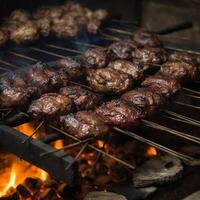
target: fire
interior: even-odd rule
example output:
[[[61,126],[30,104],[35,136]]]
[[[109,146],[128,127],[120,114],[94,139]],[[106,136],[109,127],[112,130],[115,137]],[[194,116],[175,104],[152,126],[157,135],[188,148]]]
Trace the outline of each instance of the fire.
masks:
[[[99,141],[98,139],[97,144],[99,148],[103,148],[104,144],[104,141],[100,140]]]
[[[149,146],[151,147],[148,147],[147,151],[147,155],[150,157],[156,156],[157,155],[157,151],[155,147]]]
[[[57,149],[61,149],[63,146],[63,141],[61,140],[57,140],[56,142],[55,140],[54,147]]]
[[[5,169],[3,174],[0,174],[1,179],[0,182],[0,196],[2,196],[8,194],[11,189],[17,187],[17,185],[22,184],[26,178],[30,177],[34,178],[38,178],[42,180],[43,181],[47,179],[48,175],[45,171],[35,166],[34,166],[27,162],[20,159],[13,155],[9,155],[8,158],[9,159],[11,160],[11,167],[7,169]],[[26,123],[16,127],[16,129],[25,134],[29,136],[32,134],[37,126],[33,123]],[[44,135],[44,130],[42,129],[37,133],[43,133]],[[37,137],[37,134],[34,136]]]

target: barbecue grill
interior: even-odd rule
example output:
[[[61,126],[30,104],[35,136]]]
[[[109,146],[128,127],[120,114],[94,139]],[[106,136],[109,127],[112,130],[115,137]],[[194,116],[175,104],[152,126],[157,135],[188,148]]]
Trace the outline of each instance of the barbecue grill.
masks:
[[[160,151],[182,160],[185,165],[185,171],[182,181],[173,183],[169,186],[160,188],[157,193],[152,199],[168,199],[160,194],[164,192],[172,192],[173,194],[170,199],[175,199],[182,198],[199,189],[199,182],[197,178],[200,162],[199,154],[194,151],[199,151],[200,138],[198,134],[199,128],[199,107],[198,100],[200,92],[196,89],[200,83],[197,81],[189,84],[185,85],[183,91],[170,101],[166,107],[159,115],[143,121],[143,125],[136,129],[129,131],[115,127],[113,127],[113,134],[130,137],[129,138],[154,147]],[[49,173],[54,178],[71,185],[74,185],[78,176],[78,160],[81,154],[87,149],[91,149],[100,155],[103,155],[132,170],[135,170],[135,166],[107,152],[102,148],[97,147],[90,139],[81,140],[58,128],[52,124],[46,124],[50,133],[44,137],[35,139],[34,136],[45,122],[39,121],[38,125],[31,136],[26,136],[13,128],[30,121],[29,115],[22,110],[17,109],[13,110],[7,109],[1,109],[2,113],[0,127],[0,147],[12,153]],[[55,67],[55,61],[60,58],[66,58],[66,56],[79,56],[82,52],[91,47],[100,46],[107,46],[113,41],[124,38],[128,38],[130,34],[139,28],[138,24],[134,23],[142,16],[133,16],[135,21],[111,20],[106,23],[99,31],[96,35],[82,32],[74,38],[69,40],[56,38],[52,36],[45,38],[41,38],[34,45],[18,45],[11,43],[7,44],[0,52],[0,70],[1,76],[5,76],[9,71],[19,71],[27,68],[38,61],[46,62],[50,68]],[[200,55],[196,48],[191,48],[185,41],[181,40],[181,36],[175,36],[179,39],[174,39],[169,41],[165,41],[165,36],[170,38],[169,33],[181,30],[191,28],[191,22],[181,22],[174,26],[165,27],[165,29],[158,31],[163,42],[165,49],[170,52],[174,51],[185,52],[198,56]],[[58,151],[49,144],[62,138],[69,138],[75,142],[67,145]],[[66,153],[63,149],[73,148],[73,144],[75,147],[79,146],[79,150],[76,156],[74,157]],[[80,81],[70,83],[76,85],[82,85],[87,88],[87,86]],[[192,185],[185,192],[187,182]],[[181,195],[175,194],[176,189],[181,192]],[[180,39],[181,43],[176,41]],[[179,188],[176,187],[179,182]]]

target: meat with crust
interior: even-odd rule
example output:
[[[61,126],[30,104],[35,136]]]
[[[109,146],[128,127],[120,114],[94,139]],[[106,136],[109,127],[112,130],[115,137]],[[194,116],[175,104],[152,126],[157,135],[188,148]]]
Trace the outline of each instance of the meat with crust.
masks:
[[[136,61],[140,63],[145,65],[152,64],[161,64],[165,62],[166,62],[167,58],[167,54],[164,49],[163,49],[159,47],[145,47],[143,48],[138,48],[133,51],[132,54],[133,61]]]
[[[45,63],[39,62],[38,62],[25,72],[25,76],[26,82],[31,84],[32,85],[37,88],[37,94],[40,95],[47,92],[53,91],[60,87],[65,86],[67,83],[67,77],[62,73],[49,68],[48,67]]]
[[[65,73],[70,77],[73,78],[77,78],[81,76],[82,76],[82,68],[80,63],[77,59],[69,57],[65,57],[67,58],[57,60],[56,63],[57,67]]]
[[[122,59],[127,60],[131,60],[132,56],[132,52],[135,50],[136,46],[134,42],[132,41],[125,40],[123,41],[117,41],[112,43],[108,48],[109,51],[111,56],[111,60]]]
[[[133,84],[133,80],[131,76],[127,74],[115,70],[111,68],[101,68],[103,69],[91,70],[88,72],[87,81],[88,81],[91,88],[96,92],[104,93],[109,94],[118,94],[123,92],[131,88]]]
[[[8,40],[8,34],[4,31],[0,29],[0,49]]]
[[[63,95],[56,93],[47,93],[43,95],[38,99],[33,101],[28,110],[28,113],[32,118],[46,120],[51,120],[61,115],[68,114],[66,113],[70,112],[72,103],[70,98],[64,95]]]
[[[134,63],[129,61],[123,60],[115,60],[117,61],[110,62],[108,66],[108,67],[112,67],[111,68],[122,72],[125,73],[130,74],[128,75],[132,76],[133,80],[135,81],[139,81],[143,77],[143,73],[144,71],[142,66],[138,63]]]
[[[68,86],[60,89],[60,94],[64,95],[70,98],[75,105],[77,111],[78,110],[87,110],[94,109],[98,104],[101,99],[101,96],[90,91],[82,88],[78,86]]]
[[[108,133],[109,129],[108,125],[105,124],[101,118],[96,113],[89,111],[80,111],[75,114],[71,114],[59,117],[59,123],[62,129],[72,135],[80,139],[84,139],[92,137],[101,137]]]
[[[141,108],[145,114],[145,115],[150,116],[160,107],[164,103],[163,100],[162,96],[150,90],[144,89],[145,88],[140,88],[136,90],[132,90],[127,92],[122,95],[120,99],[125,102],[129,103],[129,104],[137,106]]]
[[[160,46],[161,44],[161,43],[156,33],[154,33],[154,32],[143,29],[139,29],[139,30],[135,32],[132,39],[136,42],[138,46],[143,47],[150,46],[148,47],[153,47]]]
[[[91,48],[85,51],[83,55],[82,56],[82,65],[87,69],[93,69],[106,67],[109,61],[109,56],[108,52],[106,48],[98,47],[94,48]]]
[[[22,23],[15,26],[11,32],[10,30],[10,40],[11,40],[18,44],[28,44],[34,42],[38,39],[39,35],[39,31],[37,26],[34,22],[30,21],[28,21],[25,23],[22,22]]]
[[[31,14],[25,10],[21,9],[17,9],[15,10],[10,14],[9,19],[10,20],[15,20],[26,23],[27,21],[31,20]]]
[[[117,99],[118,100],[113,100],[109,102],[104,103],[104,104],[96,109],[96,113],[100,115],[104,121],[106,123],[113,126],[117,126],[127,128],[137,126],[143,116],[142,110],[138,107],[134,106]]]
[[[164,96],[165,97],[169,97],[171,96],[180,90],[181,90],[181,86],[177,80],[176,79],[164,76],[150,76],[143,81],[141,85],[150,90],[154,92]]]
[[[21,75],[17,74],[10,74],[5,77],[2,77],[0,80],[0,107],[4,107],[2,108],[8,107],[13,108],[11,107],[25,106],[36,91],[36,88],[27,84],[26,84]]]
[[[160,71],[161,75],[167,76],[180,80],[191,81],[197,79],[199,75],[198,69],[192,62],[178,61],[169,61],[165,63],[164,63],[161,68]]]

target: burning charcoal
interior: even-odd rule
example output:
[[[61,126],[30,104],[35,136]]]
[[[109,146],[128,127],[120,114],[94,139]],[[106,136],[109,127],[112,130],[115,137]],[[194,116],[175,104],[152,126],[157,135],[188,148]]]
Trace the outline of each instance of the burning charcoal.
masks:
[[[14,193],[0,197],[0,200],[19,200],[20,198],[18,193],[16,192],[14,192]]]
[[[105,185],[111,181],[110,177],[107,175],[99,175],[95,180],[95,185],[100,186],[104,186],[105,188]]]
[[[33,195],[31,195],[31,191],[29,191],[26,187],[21,184],[19,184],[16,188],[17,192],[23,197],[23,199],[29,198]]]
[[[147,161],[135,171],[133,179],[134,186],[138,187],[142,187],[151,185],[156,183],[157,184],[164,184],[173,181],[177,180],[182,175],[183,167],[180,160],[179,159],[172,156],[164,155],[160,156],[154,157]]]
[[[45,190],[45,193],[44,191],[40,197],[40,200],[62,200],[62,199],[57,193],[54,189],[49,188]]]
[[[29,177],[27,178],[26,178],[23,184],[29,189],[32,191],[39,190],[40,189],[42,185],[42,181],[38,178],[33,178]]]
[[[85,200],[112,200],[110,199],[117,200],[125,200],[127,199],[123,196],[115,193],[100,191],[94,191],[96,192],[92,192],[88,193],[84,199]]]
[[[127,182],[130,178],[131,180],[131,175],[127,169],[127,168],[119,164],[116,164],[111,167],[109,175],[111,179],[114,183],[120,183]]]
[[[56,188],[57,184],[58,184],[57,181],[56,181],[53,179],[49,177],[49,178],[46,179],[43,183],[44,187],[49,188]]]
[[[112,192],[116,192],[121,194],[125,196],[128,200],[139,200],[144,199],[146,198],[157,190],[157,188],[155,187],[140,188],[136,188],[130,183],[124,184],[113,184],[109,186],[108,191]]]

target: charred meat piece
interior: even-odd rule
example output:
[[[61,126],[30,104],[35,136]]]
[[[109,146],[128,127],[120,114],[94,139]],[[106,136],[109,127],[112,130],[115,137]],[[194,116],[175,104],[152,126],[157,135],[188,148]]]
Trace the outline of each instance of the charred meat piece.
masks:
[[[108,12],[104,9],[98,9],[93,12],[93,17],[98,20],[101,20],[102,21],[107,19],[108,17]]]
[[[15,24],[15,27],[13,23],[13,28],[11,32],[10,30],[10,40],[13,41],[18,44],[28,44],[34,42],[38,39],[39,35],[39,31],[37,26],[34,22],[30,21],[28,21],[25,23]]]
[[[17,74],[10,74],[6,77],[4,77],[0,79],[0,107],[11,107],[23,106],[27,104],[30,99],[34,94],[36,90],[37,89],[33,87],[25,83],[25,82],[21,76]]]
[[[107,49],[101,47],[97,47],[95,48],[91,48],[85,51],[82,57],[82,64],[87,70],[87,68],[90,69],[101,68],[106,67],[109,61],[109,55]]]
[[[177,61],[182,62],[191,63],[196,65],[197,63],[197,61],[195,57],[190,54],[186,53],[174,52],[170,54],[169,55],[168,60],[171,61]]]
[[[117,61],[110,62],[108,66],[109,67],[113,68],[114,69],[122,72],[125,73],[130,74],[128,75],[132,76],[133,80],[136,81],[140,81],[143,76],[143,71],[144,71],[142,66],[138,63],[134,63],[129,61],[123,60],[115,60]]]
[[[145,65],[152,64],[160,64],[167,61],[167,55],[163,48],[157,47],[145,47],[143,48],[138,48],[133,51],[132,54],[133,61],[136,61],[140,63]]]
[[[104,104],[96,109],[96,113],[100,115],[105,122],[106,123],[110,125],[115,126],[125,127],[125,128],[137,126],[143,116],[142,110],[138,107],[134,106],[119,100],[112,100],[112,101],[104,103]]]
[[[138,46],[143,47],[150,46],[148,47],[153,47],[160,46],[161,44],[159,39],[156,33],[143,29],[141,29],[134,33],[132,40],[136,42]]]
[[[98,30],[101,25],[101,21],[97,19],[90,19],[88,23],[87,24],[87,30],[89,33],[96,34]]]
[[[89,83],[89,84],[94,91],[97,92],[109,94],[118,94],[123,92],[131,88],[133,84],[133,81],[130,75],[115,70],[111,68],[101,68],[103,69],[91,70],[88,73],[87,79]]]
[[[71,103],[72,103],[70,98],[64,95],[59,94],[55,93],[47,93],[43,95],[38,99],[34,101],[33,101],[28,110],[28,112],[32,118],[38,119],[49,120],[53,119],[61,115],[67,114],[71,109]]]
[[[37,88],[37,94],[40,95],[44,93],[49,92],[53,90],[55,90],[59,87],[64,86],[67,84],[67,78],[63,73],[59,72],[56,71],[52,69],[48,69],[48,67],[46,64],[39,62],[38,63],[34,65],[29,69],[25,72],[25,76],[26,82],[31,84],[32,85]]]
[[[92,137],[101,137],[108,133],[109,129],[109,128],[98,115],[93,112],[89,111],[81,111],[74,114],[70,114],[65,116],[61,116],[59,119],[59,123],[61,126],[63,130],[76,137],[80,139],[84,139]]]
[[[11,14],[10,13],[9,20],[15,20],[26,23],[27,21],[31,20],[31,14],[28,12],[22,9],[18,9],[14,10]]]
[[[57,66],[65,73],[70,77],[72,78],[76,78],[82,76],[82,70],[80,62],[74,58],[69,57],[65,57],[67,58],[57,60],[56,63]]]
[[[101,98],[101,96],[90,91],[84,89],[78,86],[69,86],[60,89],[60,94],[64,95],[70,98],[75,105],[77,111],[78,110],[87,110],[94,109],[98,104]]]
[[[41,18],[37,20],[36,19],[36,24],[38,28],[41,35],[45,37],[48,37],[50,35],[51,29],[51,19],[47,17],[43,17],[45,18]]]
[[[73,37],[77,35],[79,31],[79,28],[77,24],[76,23],[76,22],[73,17],[69,16],[67,18],[65,17],[58,19],[54,20],[54,21],[52,25],[52,31],[57,37],[64,38]]]
[[[130,105],[134,105],[140,107],[147,116],[151,116],[156,110],[157,109],[164,103],[163,100],[162,96],[154,92],[143,88],[140,88],[136,90],[132,90],[127,92],[121,96],[121,100],[130,104]]]
[[[2,47],[8,40],[8,34],[4,31],[0,29],[0,47]]]
[[[165,76],[167,76],[180,80],[191,81],[197,79],[199,75],[198,69],[192,62],[176,61],[169,61],[165,63],[164,63],[161,68],[160,71],[161,74]]]
[[[129,41],[123,40],[125,41],[121,41],[113,42],[108,48],[109,51],[111,56],[111,60],[122,59],[127,60],[131,60],[132,56],[132,52],[135,50],[136,46],[133,41]]]
[[[181,90],[181,86],[177,80],[176,79],[164,76],[150,76],[143,81],[141,85],[150,90],[154,92],[164,96],[164,97],[168,97],[174,94],[180,90]]]

